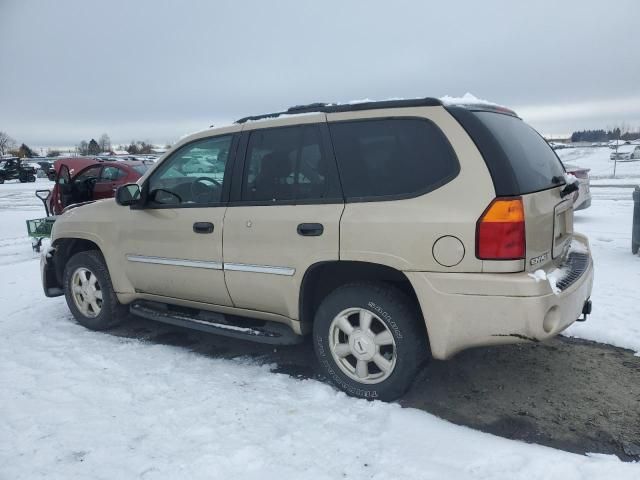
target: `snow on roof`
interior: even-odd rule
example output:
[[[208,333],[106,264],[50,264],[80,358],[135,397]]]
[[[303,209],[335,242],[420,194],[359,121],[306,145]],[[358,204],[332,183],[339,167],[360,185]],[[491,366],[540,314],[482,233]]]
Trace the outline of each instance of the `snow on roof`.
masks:
[[[444,96],[439,99],[444,105],[486,105],[496,107],[503,107],[503,106],[487,100],[478,98],[468,92],[461,97],[454,97],[447,95]]]

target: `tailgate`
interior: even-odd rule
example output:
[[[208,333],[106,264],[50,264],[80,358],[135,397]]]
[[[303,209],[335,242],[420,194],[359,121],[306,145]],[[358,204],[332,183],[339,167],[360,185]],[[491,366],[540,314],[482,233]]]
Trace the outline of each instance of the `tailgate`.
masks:
[[[563,263],[566,258],[573,235],[573,203],[570,197],[560,198],[560,192],[564,186],[559,187],[529,194],[522,196],[525,214],[526,251],[525,270],[532,271],[543,268],[553,262],[557,265]]]

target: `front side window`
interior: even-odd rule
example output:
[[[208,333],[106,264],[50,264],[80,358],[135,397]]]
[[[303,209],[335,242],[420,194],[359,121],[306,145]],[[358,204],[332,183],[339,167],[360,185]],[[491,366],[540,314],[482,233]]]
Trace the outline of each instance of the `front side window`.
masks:
[[[148,199],[151,204],[162,205],[190,205],[218,203],[222,201],[222,186],[232,140],[232,135],[207,138],[190,143],[182,147],[160,165],[153,173],[149,179],[148,186]]]
[[[274,201],[316,200],[327,198],[330,190],[329,173],[330,165],[323,144],[319,127],[315,125],[285,127],[251,131],[247,151],[247,158],[242,187],[242,201]]]
[[[397,118],[339,122],[329,124],[345,196],[349,200],[369,199],[422,194],[446,183],[458,174],[460,167],[456,156],[450,144],[440,129],[427,119]]]
[[[78,174],[74,179],[74,183],[95,182],[98,178],[100,174],[101,165],[97,165],[89,168]]]

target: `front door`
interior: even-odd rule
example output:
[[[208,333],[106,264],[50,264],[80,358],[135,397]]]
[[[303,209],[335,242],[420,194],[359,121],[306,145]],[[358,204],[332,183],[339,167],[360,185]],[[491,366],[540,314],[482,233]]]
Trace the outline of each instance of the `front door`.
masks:
[[[144,206],[140,209],[131,209],[125,223],[120,229],[120,237],[126,257],[126,268],[128,277],[137,291],[170,299],[178,299],[211,304],[231,306],[231,301],[225,285],[222,267],[222,245],[223,223],[226,208],[227,168],[234,136],[230,134],[196,140],[184,145],[159,165],[143,185]],[[205,168],[199,172],[186,172],[183,166],[193,158],[200,158]]]
[[[61,214],[63,209],[68,205],[72,203],[72,190],[70,170],[67,165],[62,165],[59,170],[56,180],[56,184],[54,188],[53,203],[50,210],[56,215]]]
[[[332,153],[329,146],[325,123],[300,126],[258,129],[243,133],[243,143],[248,145],[240,150],[245,159],[240,188],[234,190],[235,200],[225,214],[224,249],[225,279],[232,299],[236,307],[279,314],[298,320],[300,284],[310,264],[339,259],[339,221],[344,207]],[[318,120],[324,122],[324,114]]]

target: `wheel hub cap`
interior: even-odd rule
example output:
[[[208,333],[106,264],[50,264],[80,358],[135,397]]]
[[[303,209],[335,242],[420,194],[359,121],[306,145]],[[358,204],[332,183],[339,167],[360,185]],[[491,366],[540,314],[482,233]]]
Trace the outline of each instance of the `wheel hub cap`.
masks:
[[[102,306],[103,297],[101,287],[95,275],[91,271],[84,267],[80,267],[73,272],[71,280],[72,297],[77,308],[85,316],[91,318],[97,317],[100,313]]]
[[[331,322],[329,330],[329,345],[332,356],[340,370],[350,378],[360,383],[369,384],[374,384],[382,382],[390,376],[395,367],[397,355],[395,341],[392,333],[384,322],[371,311],[361,308],[349,308],[339,313]]]
[[[355,357],[364,360],[371,360],[376,352],[375,345],[372,338],[367,338],[368,336],[365,332],[357,331],[349,337],[349,344]]]

